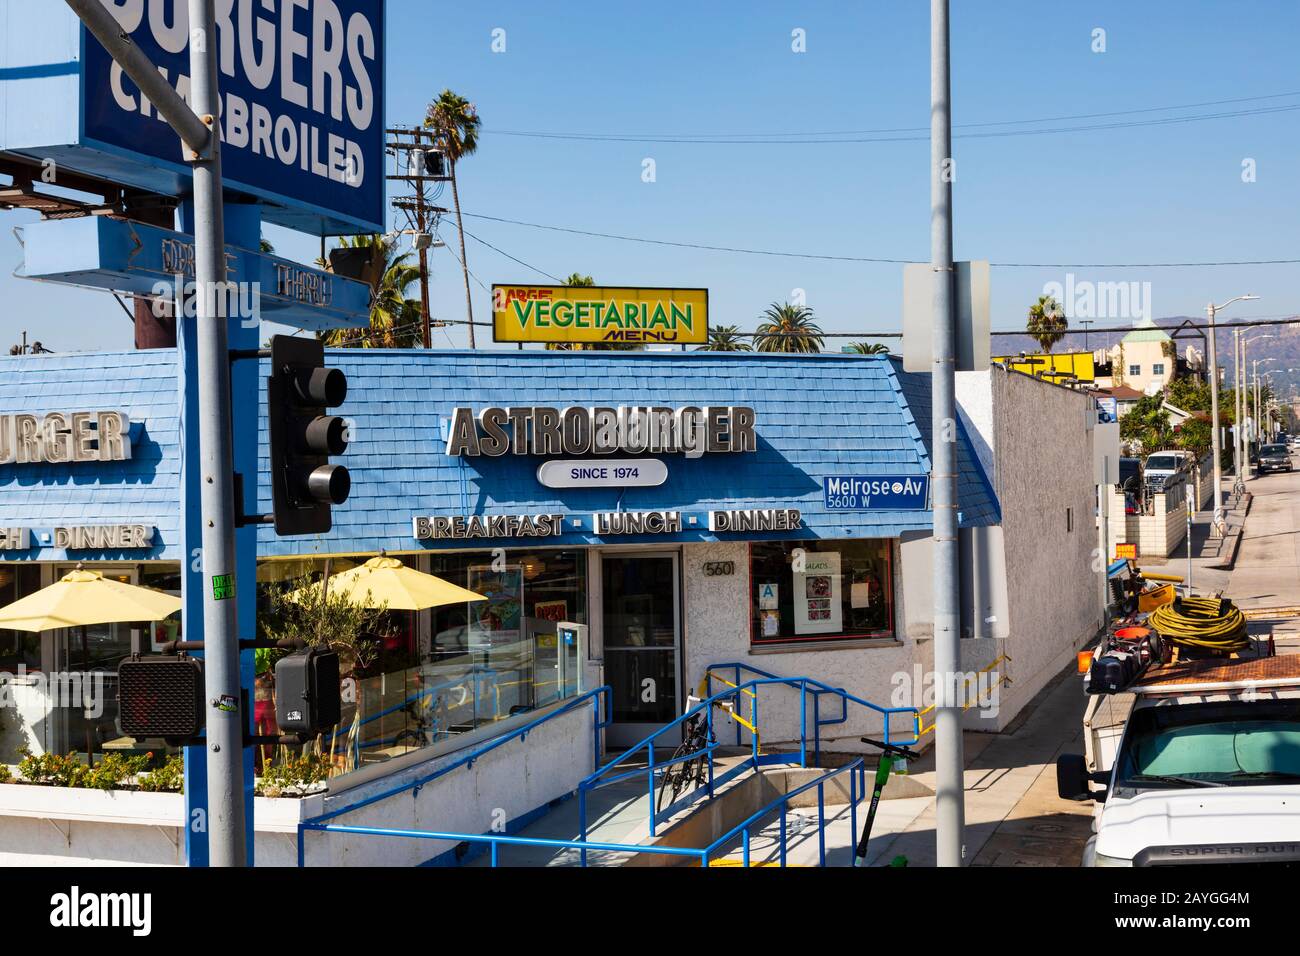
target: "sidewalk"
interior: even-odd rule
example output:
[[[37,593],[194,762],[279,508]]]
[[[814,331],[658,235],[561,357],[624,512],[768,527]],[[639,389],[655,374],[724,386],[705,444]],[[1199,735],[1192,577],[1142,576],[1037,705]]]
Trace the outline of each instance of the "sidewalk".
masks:
[[[996,735],[970,732],[964,733],[966,809],[966,859],[970,865],[1023,866],[1076,866],[1091,830],[1092,805],[1060,800],[1056,795],[1055,760],[1062,752],[1082,752],[1082,716],[1086,699],[1073,667],[1064,671],[1036,697],[1007,732]],[[904,829],[884,840],[873,840],[872,857],[884,862],[902,853],[912,866],[933,866],[936,862],[933,800],[915,801],[920,811]],[[935,783],[932,753],[915,765],[911,775],[932,788]]]
[[[1192,522],[1190,546],[1191,552],[1190,578],[1192,586],[1197,593],[1208,594],[1227,590],[1232,572],[1239,555],[1247,518],[1252,505],[1250,490],[1239,502],[1230,495],[1231,481],[1225,481],[1223,501],[1225,509],[1226,534],[1221,538],[1212,534],[1213,505],[1196,513]],[[1148,571],[1182,576],[1186,581],[1189,576],[1188,559],[1189,542],[1185,534],[1173,554],[1165,559],[1147,558],[1139,560],[1139,566]]]

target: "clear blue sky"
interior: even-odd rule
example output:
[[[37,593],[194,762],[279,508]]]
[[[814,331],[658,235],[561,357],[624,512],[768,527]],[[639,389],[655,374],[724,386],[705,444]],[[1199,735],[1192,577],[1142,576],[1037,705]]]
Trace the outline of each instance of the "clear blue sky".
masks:
[[[923,259],[928,257],[928,142],[730,145],[540,139],[502,135],[505,130],[645,136],[812,133],[925,127],[928,123],[928,6],[927,2],[749,2],[660,3],[389,0],[387,122],[419,123],[429,99],[448,86],[477,104],[485,125],[480,150],[461,166],[461,196],[466,212],[655,239],[833,255]],[[961,137],[962,132],[1006,131],[1006,126],[957,129],[956,255],[1005,262],[1147,262],[1300,257],[1300,111],[1019,136]],[[1095,125],[1300,104],[1300,5],[1291,0],[1092,0],[1086,4],[1015,0],[952,0],[954,123],[977,124],[1135,110],[1286,93],[1298,95],[1194,109],[1039,124],[1048,127]],[[709,287],[713,322],[751,328],[764,306],[801,288],[827,331],[898,329],[902,281],[900,265],[828,262],[669,248],[578,236],[468,218],[467,230],[549,274],[590,273],[599,283]],[[39,285],[10,277],[21,255],[8,227],[0,231],[0,341],[7,346],[25,329],[56,350],[130,346],[130,322],[107,295]],[[1216,268],[1073,270],[1078,280],[1151,282],[1155,316],[1203,313],[1204,303],[1254,291],[1262,300],[1235,307],[1232,315],[1275,316],[1300,313],[1300,265]],[[994,327],[1014,328],[1048,281],[1064,282],[1066,269],[994,269]],[[448,250],[434,252],[434,317],[465,317],[459,266]],[[470,239],[470,267],[483,284],[543,278]],[[318,242],[273,227],[266,233],[281,253],[310,262]],[[489,318],[489,294],[475,283],[476,318]],[[791,30],[806,30],[806,53],[791,52]],[[1241,182],[1244,158],[1257,161],[1257,182]],[[1094,28],[1106,30],[1106,53],[1092,52]],[[495,28],[505,30],[506,53],[491,52]],[[656,161],[656,182],[641,181],[645,158]],[[464,343],[463,327],[437,341]],[[6,227],[31,218],[10,212]],[[441,234],[455,248],[452,223]]]

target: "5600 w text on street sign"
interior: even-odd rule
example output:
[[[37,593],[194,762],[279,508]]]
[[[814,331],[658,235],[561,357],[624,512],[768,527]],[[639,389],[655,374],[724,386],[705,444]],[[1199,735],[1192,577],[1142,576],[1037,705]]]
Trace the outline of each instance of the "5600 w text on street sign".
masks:
[[[686,289],[493,285],[494,340],[498,342],[539,342],[667,344],[702,343],[707,342],[708,313],[708,290]]]
[[[826,510],[926,510],[929,505],[929,476],[838,476],[823,478],[824,500]]]

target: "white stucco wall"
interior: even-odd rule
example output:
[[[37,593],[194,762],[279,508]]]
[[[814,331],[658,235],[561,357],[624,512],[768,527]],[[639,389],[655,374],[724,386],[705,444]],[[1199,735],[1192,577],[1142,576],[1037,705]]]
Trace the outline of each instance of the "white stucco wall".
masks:
[[[1086,395],[995,366],[989,373],[994,419],[995,487],[1000,497],[1010,619],[1004,652],[1012,659],[1007,671],[1013,683],[1002,688],[1000,729],[1070,661],[1075,651],[1097,632],[1102,620],[1098,575],[1093,563],[1097,545],[1091,430],[1086,427],[1091,402]],[[1072,530],[1067,530],[1067,507],[1072,511]]]
[[[897,674],[911,674],[913,642],[900,633],[900,639],[869,642],[853,642],[852,646],[751,652],[750,646],[749,550],[746,543],[686,544],[683,549],[685,673],[691,690],[696,690],[708,666],[725,662],[739,662],[782,677],[811,677],[885,707],[890,705]],[[801,696],[796,688],[771,686],[761,689],[758,701],[758,725],[764,742],[775,745],[797,740]],[[869,749],[857,739],[864,735],[880,737],[882,716],[851,704],[847,723],[823,728],[823,746],[829,750],[861,752]],[[702,565],[708,561],[733,561],[737,572],[731,576],[705,577]],[[904,620],[898,571],[895,578],[895,622]],[[721,743],[734,743],[734,731],[720,722],[717,733]],[[838,704],[823,696],[823,717],[840,715]],[[902,733],[907,722],[895,717],[894,729]],[[812,721],[812,703],[808,705],[809,729]],[[740,712],[748,717],[748,705]]]
[[[336,822],[354,825],[466,833],[489,832],[497,820],[509,822],[571,792],[579,780],[593,770],[594,708],[585,704],[532,730],[525,742],[516,739],[424,786],[417,795],[409,791],[339,818]],[[183,796],[0,784],[0,866],[183,866]],[[454,752],[331,797],[255,799],[255,862],[257,866],[296,866],[297,855],[296,828],[298,820],[384,790],[458,759]],[[449,842],[314,832],[306,834],[308,866],[413,866],[451,849]]]

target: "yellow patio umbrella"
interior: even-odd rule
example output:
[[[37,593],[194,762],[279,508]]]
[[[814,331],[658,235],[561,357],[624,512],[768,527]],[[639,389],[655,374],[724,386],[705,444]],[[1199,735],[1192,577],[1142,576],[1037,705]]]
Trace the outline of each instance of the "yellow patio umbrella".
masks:
[[[385,607],[389,610],[415,611],[454,604],[487,600],[485,596],[461,587],[438,577],[406,566],[400,560],[381,554],[359,566],[330,577],[327,583],[329,592],[346,595],[353,603],[368,607]],[[289,600],[296,600],[303,588],[289,594]]]
[[[106,578],[99,572],[78,567],[53,584],[0,609],[0,629],[34,632],[80,627],[84,667],[90,667],[86,627],[100,624],[160,621],[182,609],[181,599],[159,591]],[[86,723],[87,760],[93,766],[93,741],[91,725]]]
[[[182,599],[162,592],[106,578],[99,572],[79,568],[63,576],[58,582],[0,609],[0,628],[33,632],[80,626],[162,620],[181,609]]]

